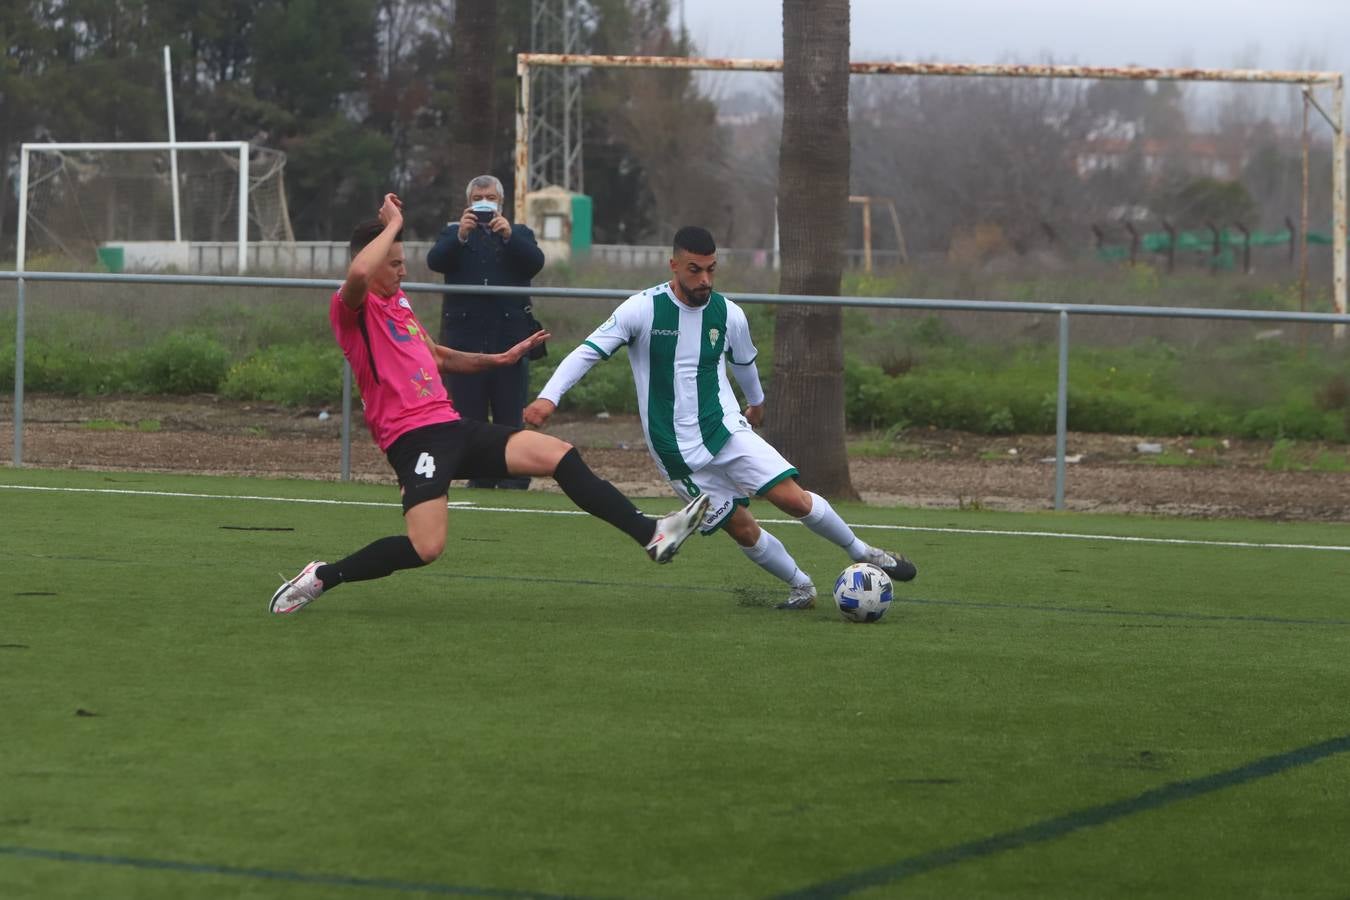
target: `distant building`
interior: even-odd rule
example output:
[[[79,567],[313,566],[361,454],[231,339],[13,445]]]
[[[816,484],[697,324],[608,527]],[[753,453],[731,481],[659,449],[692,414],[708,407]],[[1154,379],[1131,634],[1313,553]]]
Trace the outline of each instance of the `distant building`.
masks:
[[[1071,158],[1078,177],[1085,179],[1097,172],[1123,169],[1131,160],[1137,160],[1150,180],[1157,181],[1169,170],[1180,170],[1197,177],[1205,177],[1226,181],[1238,178],[1248,160],[1245,147],[1220,135],[1192,135],[1175,139],[1147,138],[1143,139],[1101,135],[1089,137],[1075,147]]]

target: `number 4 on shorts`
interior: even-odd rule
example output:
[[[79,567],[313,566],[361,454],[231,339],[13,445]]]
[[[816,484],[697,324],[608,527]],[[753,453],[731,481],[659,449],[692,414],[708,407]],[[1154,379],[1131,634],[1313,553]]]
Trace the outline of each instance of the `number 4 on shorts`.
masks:
[[[414,469],[415,474],[421,475],[428,479],[433,478],[436,470],[436,465],[434,459],[429,453],[424,452],[419,456]]]

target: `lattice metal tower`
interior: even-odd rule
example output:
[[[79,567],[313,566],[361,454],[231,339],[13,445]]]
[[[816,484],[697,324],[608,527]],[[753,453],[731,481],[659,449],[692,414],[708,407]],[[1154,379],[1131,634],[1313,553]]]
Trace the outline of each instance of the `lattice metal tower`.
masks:
[[[582,147],[582,93],[580,72],[574,67],[539,66],[531,69],[529,166],[527,191],[554,184],[578,193],[584,191]],[[587,25],[592,14],[588,0],[531,0],[531,48],[533,52],[571,54],[587,54]]]

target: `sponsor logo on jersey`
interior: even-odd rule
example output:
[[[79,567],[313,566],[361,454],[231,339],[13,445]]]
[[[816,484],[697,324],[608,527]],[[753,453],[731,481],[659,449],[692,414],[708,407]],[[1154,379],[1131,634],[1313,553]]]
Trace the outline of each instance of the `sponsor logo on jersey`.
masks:
[[[398,305],[402,308],[411,310],[411,306],[409,302],[406,297],[399,297]]]
[[[599,331],[609,331],[617,325],[617,319],[615,315],[611,315],[600,327]]]
[[[679,336],[679,329],[659,329],[653,328],[650,333],[653,336]]]

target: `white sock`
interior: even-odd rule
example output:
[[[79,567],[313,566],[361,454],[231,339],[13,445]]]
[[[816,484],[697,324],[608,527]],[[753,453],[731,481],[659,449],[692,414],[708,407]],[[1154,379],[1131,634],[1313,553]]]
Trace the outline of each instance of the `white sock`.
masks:
[[[774,576],[794,587],[812,583],[810,577],[800,569],[781,541],[762,528],[759,538],[752,547],[742,547],[742,552],[753,562]]]
[[[810,512],[799,520],[812,532],[844,548],[853,561],[861,561],[865,557],[868,545],[860,540],[824,498],[813,492],[807,492],[812,504]]]

